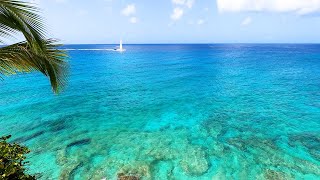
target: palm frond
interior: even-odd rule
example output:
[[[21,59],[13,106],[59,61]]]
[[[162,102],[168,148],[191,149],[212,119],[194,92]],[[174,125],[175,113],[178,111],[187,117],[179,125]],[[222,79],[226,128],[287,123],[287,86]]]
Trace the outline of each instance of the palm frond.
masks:
[[[56,41],[52,39],[46,39],[45,34],[46,32],[42,17],[39,14],[39,9],[29,3],[16,0],[0,0],[0,42],[4,42],[5,39],[12,38],[18,33],[22,33],[25,37],[26,41],[7,46],[0,48],[0,75],[11,75],[20,72],[40,71],[40,72],[49,77],[53,91],[57,93],[65,84],[67,65],[65,58],[67,56],[65,51],[59,49],[60,45],[56,44]]]
[[[29,5],[28,3],[14,0],[0,0],[0,24],[1,24],[0,28],[1,32],[6,32],[7,35],[11,33],[12,37],[16,33],[21,32],[25,37],[28,42],[36,46],[35,42],[41,45],[41,40],[44,39],[45,29],[44,25],[43,20],[39,14],[39,8]]]
[[[5,75],[10,75],[18,73],[22,73],[35,71],[39,71],[45,75],[49,77],[52,88],[55,93],[58,93],[65,84],[66,80],[67,70],[67,63],[65,60],[66,55],[65,51],[58,49],[59,45],[55,44],[54,40],[50,39],[42,42],[44,47],[46,47],[45,52],[39,54],[34,52],[30,47],[27,42],[23,42],[0,48],[0,74]]]

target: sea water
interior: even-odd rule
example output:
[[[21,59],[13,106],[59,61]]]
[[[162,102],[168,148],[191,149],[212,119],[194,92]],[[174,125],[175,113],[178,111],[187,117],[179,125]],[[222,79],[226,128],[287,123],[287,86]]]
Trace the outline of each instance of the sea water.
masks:
[[[116,179],[119,174],[138,176],[142,179],[266,179],[320,179],[320,45],[270,44],[265,45],[245,44],[210,44],[208,45],[126,45],[127,52],[121,53],[106,50],[114,47],[110,45],[69,45],[64,47],[69,53],[69,72],[68,85],[59,96],[52,93],[48,80],[39,73],[26,74],[7,77],[0,81],[0,135],[12,134],[11,142],[20,142],[30,148],[28,172],[35,174],[41,179]]]

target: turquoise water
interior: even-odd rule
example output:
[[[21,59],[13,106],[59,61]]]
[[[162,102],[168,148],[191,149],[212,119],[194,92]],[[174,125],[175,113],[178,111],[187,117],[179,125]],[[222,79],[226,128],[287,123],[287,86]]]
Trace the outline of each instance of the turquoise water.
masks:
[[[71,45],[64,47],[70,50],[70,74],[68,86],[64,92],[57,96],[52,94],[47,79],[37,73],[9,77],[0,82],[0,134],[13,134],[12,140],[27,145],[33,152],[27,157],[30,162],[29,172],[38,174],[41,179],[116,179],[118,173],[135,175],[147,179],[320,179],[320,45],[252,45],[230,44],[228,45],[128,45],[126,53],[98,50],[113,47],[106,45]]]

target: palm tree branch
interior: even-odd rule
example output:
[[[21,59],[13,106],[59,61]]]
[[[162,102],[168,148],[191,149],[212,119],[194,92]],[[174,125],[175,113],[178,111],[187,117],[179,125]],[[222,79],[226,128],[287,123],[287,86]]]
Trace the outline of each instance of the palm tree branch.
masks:
[[[67,64],[65,60],[66,55],[63,50],[58,49],[59,45],[55,44],[55,40],[50,39],[45,41],[44,40],[42,46],[46,47],[45,52],[40,54],[34,52],[27,42],[22,42],[1,48],[0,49],[0,74],[7,76],[12,74],[29,72],[34,71],[39,71],[44,75],[49,77],[51,85],[53,89],[56,93],[65,85],[66,79],[66,74]]]
[[[58,92],[60,88],[64,86],[67,66],[66,61],[65,63],[66,52],[58,49],[60,45],[57,45],[55,40],[45,38],[45,28],[43,20],[39,14],[39,10],[38,8],[27,3],[16,0],[0,0],[0,37],[4,38],[0,40],[1,43],[4,39],[13,38],[17,33],[21,33],[25,36],[26,41],[7,46],[0,48],[0,75],[10,75],[22,72],[39,71],[49,77],[52,88],[53,88],[54,92]]]
[[[41,45],[41,39],[44,39],[44,36],[45,28],[43,24],[43,20],[35,13],[33,11],[29,12],[20,7],[20,8],[13,7],[6,4],[4,6],[0,1],[0,22],[1,26],[0,27],[2,31],[6,31],[11,34],[11,33],[16,32],[21,32],[29,43],[33,43],[33,45]],[[39,44],[34,44],[33,42],[37,42]]]

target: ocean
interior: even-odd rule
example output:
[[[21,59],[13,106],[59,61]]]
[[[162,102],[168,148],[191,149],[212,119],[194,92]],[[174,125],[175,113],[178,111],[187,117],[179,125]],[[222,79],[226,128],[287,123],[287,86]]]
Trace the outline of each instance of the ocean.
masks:
[[[179,180],[200,179],[320,179],[320,45],[310,44],[174,44],[170,45],[123,45],[127,50],[123,53],[105,50],[115,45],[67,45],[63,47],[69,51],[69,75],[67,87],[60,95],[54,95],[46,78],[39,73],[21,74],[4,78],[0,83],[0,135],[12,135],[12,141],[26,145],[30,149],[28,171],[36,175],[41,179],[116,179],[121,174],[138,176],[142,179],[175,179]]]

